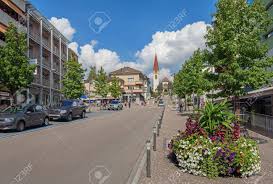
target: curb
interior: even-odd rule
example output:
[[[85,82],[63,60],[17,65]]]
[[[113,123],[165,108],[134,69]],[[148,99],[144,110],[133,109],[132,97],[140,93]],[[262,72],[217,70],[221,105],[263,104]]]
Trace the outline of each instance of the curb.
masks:
[[[144,147],[139,156],[134,166],[126,183],[127,184],[138,184],[139,180],[141,176],[141,173],[145,165],[146,157],[146,153],[145,155],[146,149],[146,145],[144,145]]]

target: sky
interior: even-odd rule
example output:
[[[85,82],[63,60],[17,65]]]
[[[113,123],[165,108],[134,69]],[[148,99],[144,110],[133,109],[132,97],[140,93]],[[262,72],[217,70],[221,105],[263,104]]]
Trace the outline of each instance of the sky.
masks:
[[[71,41],[69,47],[75,51],[79,56],[79,60],[87,71],[90,66],[103,67],[108,73],[123,66],[133,67],[142,71],[151,77],[154,56],[156,51],[158,56],[161,78],[169,77],[180,69],[182,64],[189,58],[196,49],[205,47],[204,35],[206,34],[206,27],[210,25],[213,13],[215,12],[215,6],[216,0],[113,0],[79,0],[75,1],[69,0],[31,0],[32,4],[58,29]]]

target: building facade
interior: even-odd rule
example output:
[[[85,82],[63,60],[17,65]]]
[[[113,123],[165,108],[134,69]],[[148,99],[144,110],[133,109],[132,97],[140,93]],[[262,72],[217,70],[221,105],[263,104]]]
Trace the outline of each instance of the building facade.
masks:
[[[11,23],[15,25],[18,29],[18,30],[22,32],[27,33],[26,12],[26,5],[24,0],[0,0],[0,45],[4,45],[5,43],[5,39],[4,34],[6,31],[8,27],[9,23]],[[0,83],[0,107],[2,106],[4,107],[9,105],[11,101],[11,96],[8,90],[6,89],[4,85]]]
[[[153,92],[157,92],[159,84],[159,67],[158,63],[157,54],[155,54],[154,62],[153,67]]]
[[[128,101],[131,100],[137,103],[140,103],[141,101],[145,101],[145,97],[149,97],[149,94],[147,94],[149,91],[148,87],[149,83],[147,76],[144,75],[141,71],[128,67],[124,67],[120,69],[112,72],[108,75],[112,78],[112,77],[116,77],[123,80],[124,81],[122,89],[123,93],[123,97],[122,97],[124,101]]]
[[[27,42],[28,50],[27,54],[31,63],[35,63],[37,66],[35,72],[33,81],[29,88],[19,91],[17,97],[17,101],[23,103],[31,103],[29,102],[45,105],[49,105],[58,104],[63,97],[61,93],[63,77],[65,73],[64,63],[70,58],[78,61],[76,53],[68,48],[69,41],[29,2],[24,0],[0,0],[0,44],[4,44],[5,40],[4,35],[9,23],[13,23],[17,27],[19,31],[25,32],[27,35]],[[0,93],[3,94],[7,96],[8,91]]]

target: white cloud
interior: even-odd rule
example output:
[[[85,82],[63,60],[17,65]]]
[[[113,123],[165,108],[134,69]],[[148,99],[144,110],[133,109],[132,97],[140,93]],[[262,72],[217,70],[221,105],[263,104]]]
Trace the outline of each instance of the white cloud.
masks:
[[[193,52],[199,48],[205,48],[205,41],[204,37],[206,33],[206,29],[209,25],[204,22],[197,22],[192,24],[189,24],[179,30],[175,31],[156,32],[152,37],[151,42],[146,45],[140,50],[135,53],[136,61],[122,61],[116,52],[105,48],[95,49],[99,43],[95,40],[93,40],[89,43],[79,46],[79,44],[75,42],[70,43],[69,47],[79,55],[79,62],[82,63],[83,67],[88,70],[92,66],[96,66],[98,70],[101,66],[108,72],[118,69],[124,66],[132,67],[140,70],[147,74],[151,78],[154,56],[156,51],[158,57],[160,72],[160,79],[167,77],[172,80],[172,74],[180,69],[182,64],[191,56]],[[67,19],[63,18],[58,19],[53,16],[50,21],[65,35],[69,38],[72,39],[75,32],[76,32]]]
[[[180,30],[176,31],[168,32],[169,31],[163,32],[156,32],[152,37],[152,41],[148,44],[140,51],[136,53],[137,58],[139,58],[147,70],[151,70],[153,65],[154,53],[156,52],[158,56],[159,64],[160,68],[168,68],[171,72],[177,71],[185,61],[191,56],[193,52],[199,48],[205,48],[205,41],[204,37],[206,33],[206,29],[208,25],[203,22],[197,22],[192,24],[187,25]]]
[[[74,51],[77,55],[79,55],[78,50],[79,45],[78,44],[77,42],[72,42],[67,46]]]
[[[50,22],[50,23],[54,25],[67,39],[71,41],[73,39],[73,35],[74,35],[76,31],[71,25],[69,20],[65,18],[61,18],[59,19],[55,17],[53,17],[49,20]]]

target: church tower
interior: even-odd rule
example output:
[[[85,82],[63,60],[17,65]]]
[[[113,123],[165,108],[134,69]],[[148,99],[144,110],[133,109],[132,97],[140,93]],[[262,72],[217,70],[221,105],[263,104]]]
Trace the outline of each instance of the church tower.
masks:
[[[157,55],[156,53],[155,55],[153,69],[153,91],[156,92],[159,85],[159,69]]]

